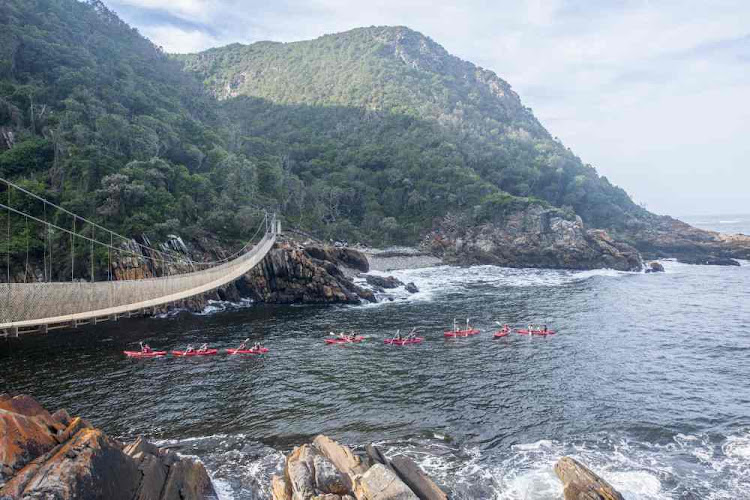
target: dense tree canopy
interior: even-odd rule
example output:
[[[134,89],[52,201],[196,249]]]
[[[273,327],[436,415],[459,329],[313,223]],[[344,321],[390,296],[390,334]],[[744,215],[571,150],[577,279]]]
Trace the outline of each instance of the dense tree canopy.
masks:
[[[170,57],[123,22],[98,0],[6,0],[0,4],[0,176],[8,177],[78,213],[127,234],[145,234],[156,239],[173,232],[192,239],[206,232],[228,243],[241,242],[257,221],[259,207],[280,211],[288,223],[324,236],[378,243],[414,243],[436,217],[452,212],[468,213],[477,223],[501,220],[504,214],[533,202],[570,208],[594,226],[615,226],[640,210],[621,189],[617,189],[550,136],[507,84],[492,73],[455,58],[431,40],[405,28],[366,28],[292,44],[263,42],[248,46],[234,45],[195,55]]]

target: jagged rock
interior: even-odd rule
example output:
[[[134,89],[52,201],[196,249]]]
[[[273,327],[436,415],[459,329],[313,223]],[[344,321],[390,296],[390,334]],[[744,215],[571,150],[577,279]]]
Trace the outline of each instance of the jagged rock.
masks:
[[[58,431],[56,438],[58,442],[63,443],[67,441],[82,429],[87,429],[92,428],[92,425],[85,420],[79,417],[75,417],[65,429]]]
[[[418,496],[420,500],[448,500],[447,496],[421,469],[416,463],[407,457],[403,456],[399,456],[390,461],[392,467],[401,480]]]
[[[707,256],[708,257],[682,258],[676,259],[682,263],[696,265],[704,265],[727,266],[740,266],[740,263],[732,258]]]
[[[315,484],[317,489],[322,492],[339,495],[346,495],[350,490],[347,479],[328,459],[321,455],[315,455],[313,459]]]
[[[359,458],[354,455],[349,448],[340,444],[324,435],[319,435],[313,440],[313,445],[340,471],[345,475],[348,480],[346,486],[351,491],[354,481],[355,476],[363,473],[365,469]]]
[[[391,289],[396,288],[400,286],[404,286],[404,283],[392,276],[385,277],[373,275],[364,275],[365,279],[367,283],[374,287],[385,289]]]
[[[665,270],[662,264],[654,261],[649,263],[645,271],[646,273],[650,273],[665,272]]]
[[[305,252],[312,257],[321,260],[330,262],[336,265],[341,265],[363,272],[369,272],[369,262],[367,258],[363,253],[353,249],[348,248],[328,247],[313,245],[306,245]]]
[[[23,498],[41,498],[70,499],[85,498],[96,491],[96,497],[116,500],[124,500],[132,498],[140,481],[140,474],[135,463],[123,454],[119,446],[97,429],[83,429],[67,442],[47,461],[42,465],[23,489]]]
[[[376,301],[371,291],[360,288],[343,275],[338,269],[334,271],[326,268],[332,263],[311,258],[305,249],[286,243],[279,243],[273,248],[262,262],[236,283],[237,288],[242,296],[249,296],[258,301],[274,303],[349,303],[358,304],[363,300]]]
[[[418,287],[412,282],[408,282],[405,287],[407,291],[413,294],[414,293],[418,293],[419,291]]]
[[[29,416],[0,408],[0,485],[10,480],[13,475],[37,457],[48,452],[59,444],[55,436],[50,430],[49,422],[43,417]]]
[[[291,487],[289,483],[283,476],[273,475],[271,484],[272,496],[273,500],[292,500],[292,492]]]
[[[71,419],[64,410],[51,415],[29,396],[9,397],[3,394],[0,398],[0,491],[0,498],[47,499],[66,500],[89,498],[104,498],[114,500],[199,500],[216,496],[207,473],[203,465],[188,459],[181,459],[174,453],[163,450],[140,439],[124,449],[120,443],[111,439],[79,417]]]
[[[555,472],[563,483],[565,500],[624,500],[624,497],[611,486],[607,481],[600,477],[581,463],[570,457],[562,457],[555,466]]]
[[[423,244],[435,255],[442,257],[446,263],[465,265],[488,264],[510,267],[530,267],[576,269],[610,268],[629,271],[640,270],[642,266],[638,251],[627,243],[614,239],[607,231],[596,229],[586,229],[580,217],[562,210],[533,204],[523,209],[509,214],[493,222],[475,226],[462,218],[447,216],[437,221],[437,226]]]
[[[641,252],[644,258],[655,259],[666,257],[673,257],[679,260],[694,261],[698,264],[703,264],[713,258],[750,259],[750,236],[741,234],[732,235],[698,229],[678,220],[668,216],[658,216],[651,214],[648,216],[632,220],[623,228],[618,229],[614,234],[618,237],[627,241]]]
[[[300,447],[295,447],[291,454],[287,457],[286,464],[286,473],[291,489],[293,500],[307,500],[316,494],[315,487],[314,462],[313,463],[314,453],[309,445],[305,444]]]
[[[402,482],[393,471],[381,464],[375,464],[366,472],[362,475],[356,478],[354,493],[357,500],[418,500],[418,498],[405,483]]]

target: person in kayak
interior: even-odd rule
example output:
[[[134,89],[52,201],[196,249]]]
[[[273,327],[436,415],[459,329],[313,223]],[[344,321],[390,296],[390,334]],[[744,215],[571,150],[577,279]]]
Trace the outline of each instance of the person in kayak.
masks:
[[[208,345],[206,342],[199,347],[198,352],[206,352],[208,349]]]
[[[356,338],[356,333],[352,332],[347,338],[347,340],[354,341]]]
[[[258,351],[263,348],[262,347],[261,343],[258,342],[254,343],[252,350],[257,351]]]
[[[141,352],[147,354],[153,352],[151,347],[147,344],[145,344],[142,342],[140,342]]]
[[[549,331],[547,325],[544,325],[543,328],[542,332],[545,333],[547,333]]]
[[[396,337],[395,335],[394,340],[402,341],[402,337],[400,333],[400,330],[397,330]]]
[[[241,343],[237,349],[238,350],[246,350],[247,348],[247,343],[248,343],[250,339],[248,338],[241,342]]]
[[[195,351],[194,346],[193,348],[192,344],[188,344],[188,345],[184,352],[187,354],[187,353],[191,353]]]

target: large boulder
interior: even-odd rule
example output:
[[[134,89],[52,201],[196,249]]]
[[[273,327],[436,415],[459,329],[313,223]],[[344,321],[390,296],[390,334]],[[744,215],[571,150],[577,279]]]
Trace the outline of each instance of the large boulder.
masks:
[[[596,474],[584,465],[571,457],[562,457],[555,466],[555,472],[564,485],[564,500],[624,500],[624,497],[618,492],[605,480]]]
[[[51,415],[29,396],[8,397],[0,395],[0,499],[44,499],[67,500],[79,499],[144,500],[198,500],[217,497],[203,465],[152,445],[141,439],[126,447],[94,428],[85,420],[79,417],[71,418],[63,409]]]
[[[410,470],[409,477],[422,487],[422,491],[430,492],[432,496],[418,497],[396,474],[389,466],[378,463],[371,467],[363,461],[348,448],[323,435],[318,435],[311,445],[306,444],[294,448],[287,458],[284,469],[283,475],[274,475],[271,482],[273,500],[356,500],[410,500],[420,498],[428,500],[445,500],[445,495],[439,496],[436,492],[443,493],[414,465],[405,464],[404,470]],[[374,447],[370,445],[369,450],[377,454],[387,465],[387,459]]]
[[[357,500],[419,500],[412,490],[404,483],[399,478],[393,471],[379,463],[374,465],[366,472],[356,480],[354,492]]]
[[[370,275],[364,275],[365,279],[367,283],[374,287],[378,288],[387,289],[391,289],[396,288],[400,286],[404,286],[404,283],[392,276],[382,277],[384,276]]]
[[[645,272],[648,273],[652,273],[665,272],[665,269],[661,263],[654,261],[648,264],[646,269]]]

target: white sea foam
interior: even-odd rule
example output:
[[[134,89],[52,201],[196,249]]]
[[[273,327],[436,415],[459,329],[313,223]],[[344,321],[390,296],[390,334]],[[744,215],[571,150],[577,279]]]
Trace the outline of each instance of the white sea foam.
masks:
[[[520,268],[505,268],[489,265],[475,266],[464,268],[444,265],[426,268],[398,270],[387,272],[372,271],[370,274],[381,276],[393,276],[405,283],[413,282],[419,288],[419,293],[411,294],[402,287],[387,290],[383,293],[376,293],[380,303],[370,305],[370,307],[416,301],[430,301],[442,295],[468,292],[476,293],[479,288],[499,289],[511,287],[557,287],[594,278],[618,278],[639,274],[608,269],[602,269],[582,271]],[[363,277],[358,277],[354,279],[358,285],[372,290]]]
[[[254,304],[251,299],[241,298],[239,302],[207,300],[207,304],[201,312],[196,313],[197,315],[206,316],[229,310],[240,309],[250,307]]]

